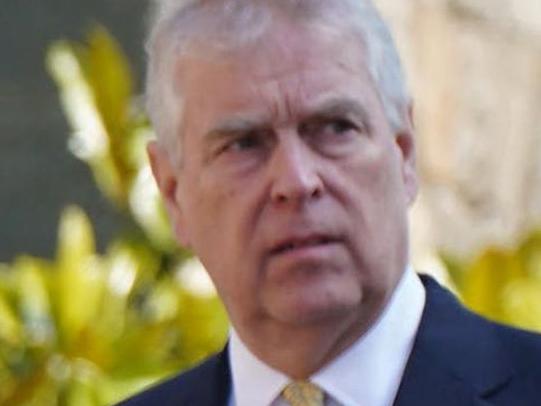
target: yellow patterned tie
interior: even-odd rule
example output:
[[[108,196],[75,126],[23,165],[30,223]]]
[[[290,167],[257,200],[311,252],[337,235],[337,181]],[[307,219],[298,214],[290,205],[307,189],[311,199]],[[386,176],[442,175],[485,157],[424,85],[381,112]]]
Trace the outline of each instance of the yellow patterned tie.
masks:
[[[324,393],[319,387],[307,381],[296,381],[288,384],[282,392],[283,398],[292,406],[324,406]]]

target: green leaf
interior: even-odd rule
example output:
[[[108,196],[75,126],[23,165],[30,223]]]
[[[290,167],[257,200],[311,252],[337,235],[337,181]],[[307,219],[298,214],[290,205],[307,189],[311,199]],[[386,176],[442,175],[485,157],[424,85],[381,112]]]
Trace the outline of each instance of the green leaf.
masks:
[[[492,248],[486,251],[475,260],[468,269],[462,292],[465,303],[474,310],[490,318],[497,320],[501,320],[503,316],[502,301],[506,286],[511,281],[523,275],[520,264],[512,254],[502,249]]]
[[[48,290],[48,281],[49,273],[46,264],[42,261],[29,257],[19,257],[13,267],[17,280],[18,305],[25,330],[25,339],[33,346],[48,347],[52,347],[56,338],[56,328],[51,313],[51,309],[50,296]]]
[[[57,259],[58,266],[55,284],[56,307],[62,336],[68,347],[75,346],[78,340],[84,340],[85,329],[92,329],[95,320],[99,317],[106,277],[103,271],[101,262],[95,252],[94,238],[90,221],[80,209],[72,206],[66,209],[62,215],[59,230],[59,243]]]
[[[23,328],[11,306],[7,302],[6,298],[0,295],[0,346],[5,345],[13,346],[22,341],[23,335]]]
[[[61,90],[61,102],[73,130],[70,146],[76,155],[87,162],[92,169],[97,184],[116,206],[123,208],[127,207],[129,192],[137,166],[131,153],[130,147],[139,118],[132,117],[132,75],[125,57],[114,40],[103,27],[98,26],[89,33],[87,45],[78,45],[63,41],[55,42],[47,51],[47,66],[51,75]]]
[[[541,233],[537,231],[527,236],[515,249],[500,249],[492,247],[486,249],[470,262],[460,262],[443,255],[444,261],[459,289],[462,297],[466,305],[481,314],[494,320],[532,330],[541,331]]]

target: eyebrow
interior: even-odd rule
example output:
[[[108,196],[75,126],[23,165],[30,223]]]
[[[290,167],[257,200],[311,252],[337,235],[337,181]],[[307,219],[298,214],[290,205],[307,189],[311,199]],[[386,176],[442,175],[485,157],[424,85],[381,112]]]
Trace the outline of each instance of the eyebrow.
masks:
[[[354,116],[360,118],[363,123],[369,130],[371,121],[368,113],[362,104],[352,98],[342,97],[331,98],[311,108],[303,115],[305,117],[300,121],[306,121],[331,118],[339,116]],[[227,118],[205,133],[204,138],[209,141],[223,139],[257,130],[273,127],[269,120],[262,117],[253,116],[255,117],[235,117]]]
[[[352,115],[361,119],[363,123],[369,128],[371,123],[370,117],[366,109],[359,101],[349,98],[341,98],[331,98],[317,105],[313,108],[311,113],[307,114],[308,119],[314,118],[316,119],[321,117],[326,118],[340,116],[350,116]]]
[[[213,128],[205,134],[204,138],[209,140],[225,138],[232,136],[249,132],[257,129],[266,128],[270,126],[266,120],[255,117],[251,118],[233,117],[225,120],[219,123]]]

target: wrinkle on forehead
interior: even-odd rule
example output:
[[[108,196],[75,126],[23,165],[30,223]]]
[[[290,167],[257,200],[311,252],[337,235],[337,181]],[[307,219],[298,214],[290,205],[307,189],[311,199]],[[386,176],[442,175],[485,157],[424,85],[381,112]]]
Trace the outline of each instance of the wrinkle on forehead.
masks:
[[[372,83],[366,62],[363,44],[353,43],[351,37],[338,32],[324,33],[313,30],[302,30],[298,28],[285,25],[283,29],[277,30],[269,34],[262,43],[249,48],[237,51],[232,58],[236,61],[246,61],[245,67],[241,62],[239,66],[245,69],[248,81],[254,84],[254,90],[258,96],[267,99],[272,107],[273,114],[278,117],[295,116],[300,108],[299,101],[309,102],[313,96],[311,92],[318,93],[321,89],[313,89],[314,85],[331,86],[335,83],[318,83],[311,76],[314,72],[320,76],[323,67],[328,66],[329,78],[335,72],[347,73],[354,77],[366,79]]]
[[[333,92],[347,92],[348,83],[335,83],[333,75],[349,74],[352,78],[367,79],[372,84],[366,61],[366,56],[362,44],[352,42],[352,37],[342,34],[316,31],[283,24],[280,28],[268,33],[257,43],[221,55],[193,56],[186,56],[178,61],[176,76],[180,92],[183,86],[197,85],[198,93],[188,95],[197,100],[187,100],[186,118],[196,108],[203,117],[209,113],[204,111],[205,98],[212,98],[226,108],[227,113],[233,116],[237,113],[277,124],[303,115],[312,105],[323,101],[313,100],[316,95],[318,99],[337,97]],[[248,86],[234,88],[232,83],[244,83]],[[218,81],[208,81],[209,76],[221,79]],[[215,117],[212,119],[227,120],[229,117]],[[321,72],[325,72],[325,81],[321,81]],[[266,103],[253,103],[257,100],[264,100]]]

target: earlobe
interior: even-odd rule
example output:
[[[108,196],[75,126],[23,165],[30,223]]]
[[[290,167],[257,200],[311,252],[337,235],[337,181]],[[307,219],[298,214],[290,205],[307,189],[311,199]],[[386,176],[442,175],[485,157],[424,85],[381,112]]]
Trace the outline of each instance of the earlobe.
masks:
[[[174,165],[171,162],[168,154],[160,145],[157,141],[151,141],[147,146],[147,151],[152,172],[162,196],[164,203],[172,224],[174,233],[178,242],[185,247],[190,247],[190,243],[187,232],[184,218],[183,211],[178,201],[177,196],[178,183],[177,176]]]

